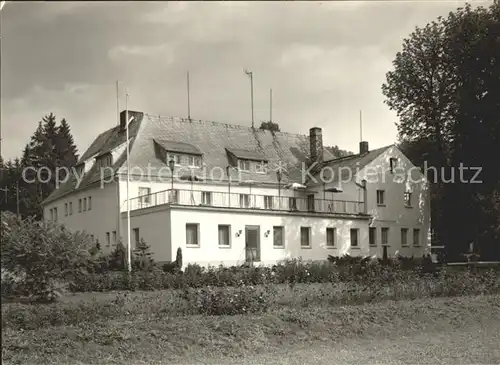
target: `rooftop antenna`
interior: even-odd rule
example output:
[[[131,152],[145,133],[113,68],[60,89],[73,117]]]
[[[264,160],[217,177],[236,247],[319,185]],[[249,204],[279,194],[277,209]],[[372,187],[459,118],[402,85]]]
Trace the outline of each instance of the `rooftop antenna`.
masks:
[[[116,95],[117,115],[117,122],[119,126],[120,124],[120,119],[119,102],[119,81],[116,81]]]
[[[272,89],[270,89],[270,122],[272,122]]]
[[[187,73],[187,97],[188,115],[188,120],[191,121],[190,110],[190,87],[189,74],[189,70]]]
[[[359,119],[360,117],[359,121],[360,125],[360,142],[364,141],[363,140],[362,135],[362,112],[360,109]]]
[[[254,128],[254,116],[253,99],[253,74],[252,72],[245,69],[244,72],[250,77],[251,87],[251,103],[252,121],[252,128]]]

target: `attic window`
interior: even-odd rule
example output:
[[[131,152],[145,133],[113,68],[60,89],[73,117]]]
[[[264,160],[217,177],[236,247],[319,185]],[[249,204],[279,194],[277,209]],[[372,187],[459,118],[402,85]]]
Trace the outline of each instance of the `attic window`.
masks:
[[[112,156],[109,152],[109,154],[106,154],[97,158],[96,159],[98,167],[99,168],[108,167],[112,165]]]
[[[397,168],[397,158],[391,158],[389,159],[390,165],[390,172],[393,173],[395,168]]]
[[[240,159],[239,161],[238,159],[238,166],[239,170],[244,171],[250,171],[250,161],[248,160],[244,160]]]
[[[193,155],[176,153],[168,152],[166,161],[174,160],[175,164],[179,166],[200,167],[201,167],[201,156],[197,156]]]

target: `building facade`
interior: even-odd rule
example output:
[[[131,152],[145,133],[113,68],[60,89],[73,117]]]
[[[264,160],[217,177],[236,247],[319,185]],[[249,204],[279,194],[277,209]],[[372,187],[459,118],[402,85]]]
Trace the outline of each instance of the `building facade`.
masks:
[[[142,239],[151,246],[156,262],[174,261],[178,247],[182,248],[184,264],[195,263],[202,265],[238,265],[246,263],[270,265],[286,259],[323,260],[328,256],[363,255],[392,256],[399,253],[405,256],[420,256],[428,251],[429,243],[427,235],[430,228],[429,199],[426,179],[394,145],[370,151],[366,142],[360,143],[360,154],[338,159],[323,147],[321,128],[311,128],[308,136],[262,130],[220,123],[157,117],[129,110],[128,117],[122,111],[120,125],[99,135],[74,168],[70,179],[53,192],[44,203],[44,218],[64,225],[71,230],[89,232],[105,251],[112,250],[120,238],[125,245],[130,237],[132,248]],[[127,119],[130,150],[128,160],[126,151]],[[129,205],[130,231],[127,209]]]

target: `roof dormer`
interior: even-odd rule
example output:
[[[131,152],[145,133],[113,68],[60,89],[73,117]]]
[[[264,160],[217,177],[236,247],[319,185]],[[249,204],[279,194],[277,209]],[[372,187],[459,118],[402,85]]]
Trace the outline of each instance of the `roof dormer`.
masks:
[[[245,149],[226,148],[228,155],[229,165],[237,166],[240,171],[244,172],[263,173],[263,174],[267,173],[268,167],[268,160],[266,156],[262,153],[256,151],[244,150]]]
[[[202,168],[202,157],[203,155],[200,149],[195,146],[188,143],[154,139],[156,154],[162,161],[168,164],[170,160],[173,160],[177,166],[184,166],[192,168]]]

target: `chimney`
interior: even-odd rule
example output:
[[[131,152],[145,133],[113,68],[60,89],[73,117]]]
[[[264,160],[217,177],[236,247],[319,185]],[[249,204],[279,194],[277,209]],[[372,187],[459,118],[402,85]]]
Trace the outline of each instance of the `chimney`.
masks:
[[[318,127],[314,127],[310,129],[310,151],[311,163],[315,162],[319,163],[323,162],[323,150],[322,133],[322,129]]]
[[[129,121],[140,120],[141,120],[144,114],[144,113],[136,111],[128,110],[128,115]],[[125,132],[126,130],[126,112],[125,110],[120,113],[120,132]]]
[[[368,143],[367,141],[361,141],[359,144],[359,153],[361,154],[365,154],[369,152],[369,148]]]

